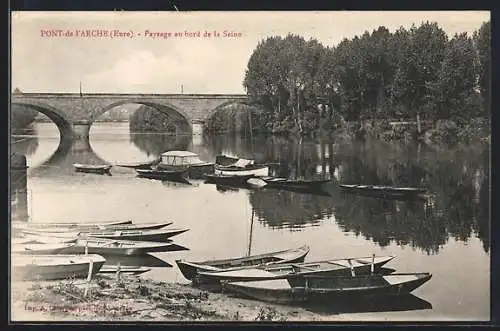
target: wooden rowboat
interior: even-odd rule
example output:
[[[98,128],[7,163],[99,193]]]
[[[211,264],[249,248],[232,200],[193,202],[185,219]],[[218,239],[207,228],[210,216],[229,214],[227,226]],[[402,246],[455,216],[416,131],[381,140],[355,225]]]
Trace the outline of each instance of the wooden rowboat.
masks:
[[[343,276],[378,272],[383,265],[394,259],[394,256],[374,256],[370,257],[364,257],[340,259],[313,262],[295,263],[278,264],[219,271],[199,271],[198,276],[200,281],[247,281],[266,280],[308,276],[311,275],[334,276]]]
[[[71,247],[75,246],[75,243],[61,243],[59,244],[30,244],[14,245],[11,249],[11,254],[26,254],[37,255],[41,254],[43,255],[52,254],[56,254],[64,252]]]
[[[322,191],[325,184],[331,181],[327,179],[314,180],[314,179],[309,180],[293,179],[273,177],[261,177],[261,179],[265,181],[267,185],[264,187],[269,188],[274,188],[288,190],[303,192],[307,192]]]
[[[40,236],[32,235],[25,235],[25,236],[17,238],[11,238],[11,244],[17,245],[24,244],[57,244],[72,243],[76,243],[77,239],[78,238],[61,238],[49,237],[38,235]]]
[[[58,223],[43,223],[21,222],[12,222],[12,227],[18,229],[28,229],[49,228],[67,228],[90,227],[94,227],[101,228],[101,227],[105,228],[109,226],[129,225],[133,224],[131,220],[125,221],[106,222],[98,223],[66,223],[62,222]]]
[[[160,180],[171,180],[178,181],[183,180],[187,173],[187,169],[179,170],[168,170],[146,169],[136,169],[138,176],[144,178]]]
[[[73,166],[77,172],[91,173],[100,174],[104,174],[108,173],[109,175],[110,170],[112,167],[112,165],[93,165],[77,164],[73,164]]]
[[[121,255],[125,256],[138,255],[144,255],[150,252],[161,252],[174,251],[189,250],[186,247],[169,242],[162,243],[158,242],[134,241],[120,240],[116,240],[100,238],[87,238],[83,239],[78,239],[76,245],[75,245],[64,250],[65,253],[80,254],[87,252],[92,254],[113,255]]]
[[[245,282],[223,282],[222,286],[224,290],[240,294],[255,299],[272,302],[281,303],[288,303],[317,301],[321,302],[332,301],[344,301],[348,302],[354,299],[407,294],[419,287],[429,280],[433,276],[429,273],[398,273],[400,274],[380,275],[360,275],[353,277],[340,277],[308,276],[299,278],[266,280]]]
[[[387,186],[367,185],[355,184],[351,185],[345,184],[340,184],[339,186],[342,191],[351,193],[364,194],[376,195],[387,196],[412,196],[425,194],[428,191],[427,188],[415,187],[397,187]]]
[[[141,266],[133,266],[103,265],[99,271],[99,273],[106,274],[115,274],[119,271],[120,273],[133,274],[141,274],[147,272],[151,270],[151,268],[149,268]]]
[[[233,175],[211,174],[205,174],[204,177],[205,178],[207,183],[209,183],[221,185],[229,185],[244,186],[248,185],[247,181],[250,179],[256,177],[252,174],[248,175]]]
[[[106,261],[104,257],[94,254],[86,255],[14,255],[11,260],[12,264],[12,268],[11,279],[15,281],[18,280],[55,280],[71,278],[87,278],[89,273],[93,276],[97,273]]]
[[[51,237],[68,238],[85,238],[89,237],[96,238],[103,238],[120,240],[141,241],[153,241],[160,242],[165,241],[172,237],[190,230],[186,228],[173,228],[171,229],[139,230],[133,230],[101,231],[57,232],[34,230],[23,230],[23,233],[27,234],[42,235]]]
[[[303,246],[298,248],[285,250],[250,256],[216,260],[209,260],[201,262],[192,262],[181,260],[176,260],[176,263],[184,277],[189,280],[193,280],[199,272],[206,271],[216,271],[229,270],[232,268],[240,268],[246,266],[255,266],[274,263],[282,263],[303,262],[310,249],[308,246]]]
[[[39,228],[35,228],[31,229],[26,227],[21,230],[23,231],[28,231],[32,230],[41,233],[54,233],[77,232],[90,232],[103,230],[106,231],[125,231],[148,230],[155,230],[163,228],[169,226],[174,222],[168,222],[166,223],[155,223],[133,224],[113,225],[103,226],[95,224],[89,225],[82,224],[82,226],[66,228],[68,227]]]

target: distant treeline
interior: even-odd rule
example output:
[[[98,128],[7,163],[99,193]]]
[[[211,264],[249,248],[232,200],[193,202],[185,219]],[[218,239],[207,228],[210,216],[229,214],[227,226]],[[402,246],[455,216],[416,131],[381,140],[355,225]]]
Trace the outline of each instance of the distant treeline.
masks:
[[[349,123],[357,123],[361,126],[365,120],[392,120],[412,121],[419,134],[422,130],[422,121],[430,122],[433,128],[465,125],[475,118],[489,118],[491,89],[490,84],[491,67],[490,52],[490,22],[485,22],[472,36],[465,33],[456,34],[450,39],[437,23],[427,21],[419,26],[414,25],[409,29],[401,28],[393,33],[383,26],[350,39],[345,39],[335,46],[324,46],[315,39],[305,40],[302,36],[270,37],[260,42],[249,59],[243,84],[248,94],[261,110],[252,117],[252,130],[262,132],[308,135],[321,131],[333,133]],[[385,122],[385,130],[389,127]],[[357,131],[364,130],[360,126]]]
[[[162,133],[175,132],[175,128],[171,124],[171,120],[169,116],[150,107],[142,105],[138,108],[130,117],[129,127],[131,132],[160,132]]]
[[[11,129],[15,130],[24,129],[28,127],[34,120],[38,113],[38,112],[27,107],[17,106],[19,105],[14,105],[11,109],[11,118],[10,116]]]

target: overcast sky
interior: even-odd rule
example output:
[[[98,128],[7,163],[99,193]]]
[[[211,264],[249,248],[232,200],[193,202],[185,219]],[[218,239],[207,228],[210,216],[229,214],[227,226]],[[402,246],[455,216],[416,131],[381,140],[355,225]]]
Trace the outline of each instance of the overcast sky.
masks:
[[[24,92],[78,92],[81,80],[84,92],[135,93],[180,93],[182,84],[184,93],[244,93],[242,82],[249,57],[259,41],[273,35],[285,36],[289,33],[299,34],[307,39],[314,38],[326,45],[335,45],[344,38],[350,38],[383,25],[392,32],[401,26],[408,27],[428,20],[437,22],[450,36],[460,32],[472,33],[480,27],[483,22],[489,20],[490,13],[485,11],[397,12],[378,11],[368,12],[332,11],[328,12],[93,12],[18,12],[12,14],[12,87],[18,87]],[[49,29],[76,30],[95,29],[132,31],[135,36],[122,38],[42,37],[40,31]],[[190,32],[218,31],[222,35],[218,38],[177,37],[153,39],[145,36],[145,29],[154,32]],[[240,38],[222,38],[223,30],[243,33]]]

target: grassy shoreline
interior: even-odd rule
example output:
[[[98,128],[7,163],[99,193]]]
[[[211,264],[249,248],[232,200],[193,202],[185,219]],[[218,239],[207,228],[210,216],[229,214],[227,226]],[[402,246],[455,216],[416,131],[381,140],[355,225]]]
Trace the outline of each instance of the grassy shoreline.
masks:
[[[235,297],[222,293],[215,293],[192,287],[188,284],[161,282],[141,278],[137,276],[122,275],[119,281],[113,276],[97,275],[90,284],[86,298],[84,294],[87,284],[82,280],[74,281],[12,282],[11,301],[11,321],[18,321],[282,321],[316,321],[325,320],[325,317],[298,307],[292,307],[269,304]],[[342,320],[341,316],[334,316],[335,321]],[[333,320],[331,315],[327,320]]]

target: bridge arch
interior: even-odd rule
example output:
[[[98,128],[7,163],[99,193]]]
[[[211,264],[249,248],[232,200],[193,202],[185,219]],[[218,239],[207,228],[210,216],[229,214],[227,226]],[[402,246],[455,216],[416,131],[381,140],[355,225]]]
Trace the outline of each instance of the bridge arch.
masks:
[[[157,102],[148,100],[140,99],[127,99],[111,103],[100,109],[95,113],[93,115],[92,123],[100,116],[114,108],[122,105],[129,104],[137,104],[147,106],[152,108],[161,113],[166,114],[169,118],[169,123],[187,134],[192,134],[192,124],[188,117],[182,110],[175,106],[166,102]]]
[[[60,141],[64,140],[71,139],[72,133],[72,124],[66,116],[63,111],[51,106],[41,102],[27,101],[13,101],[11,104],[11,111],[14,111],[15,107],[12,106],[19,106],[29,108],[34,110],[47,116],[57,127],[59,131],[60,135]]]
[[[231,111],[225,107],[232,105],[239,106],[243,106],[247,108],[238,111],[242,111],[246,112],[250,111],[251,112],[257,110],[256,104],[253,103],[249,101],[230,100],[226,102],[225,102],[210,110],[210,115],[205,119],[205,123],[209,121],[214,117],[226,111]]]

